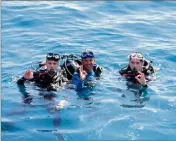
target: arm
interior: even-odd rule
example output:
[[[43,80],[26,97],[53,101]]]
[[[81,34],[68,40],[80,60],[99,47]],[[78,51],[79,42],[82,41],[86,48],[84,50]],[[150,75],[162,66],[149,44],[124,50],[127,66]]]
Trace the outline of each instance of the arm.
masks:
[[[27,81],[25,80],[33,81],[34,79],[34,72],[30,71],[32,70],[27,70],[29,71],[26,71],[25,75],[17,81],[17,84],[21,85],[25,85],[23,84]]]
[[[24,76],[20,78],[17,82],[18,85],[24,85],[24,84],[26,80],[24,77]]]
[[[74,73],[72,80],[72,85],[73,83],[76,87],[76,91],[77,90],[82,88],[84,83],[80,78],[80,77],[78,73]]]
[[[79,70],[77,71],[79,72],[74,73],[72,80],[72,83],[76,86],[76,90],[77,90],[83,87],[84,81],[85,80],[87,76],[87,73],[84,69],[83,71],[83,66],[80,66]]]

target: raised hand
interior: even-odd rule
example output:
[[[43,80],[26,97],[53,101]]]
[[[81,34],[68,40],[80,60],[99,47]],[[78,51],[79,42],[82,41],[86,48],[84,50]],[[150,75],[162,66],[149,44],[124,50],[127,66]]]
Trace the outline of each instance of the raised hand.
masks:
[[[24,76],[25,79],[30,80],[34,78],[33,73],[31,70],[27,70]]]
[[[137,73],[139,74],[135,77],[138,82],[143,85],[146,85],[146,81],[144,73],[140,72]]]
[[[87,73],[84,69],[83,71],[83,66],[81,65],[79,69],[80,77],[80,78],[82,81],[86,78],[87,74]]]

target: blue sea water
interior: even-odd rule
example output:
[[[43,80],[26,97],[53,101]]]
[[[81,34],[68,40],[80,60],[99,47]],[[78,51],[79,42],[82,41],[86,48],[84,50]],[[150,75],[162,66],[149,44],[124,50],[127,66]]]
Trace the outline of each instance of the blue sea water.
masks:
[[[35,1],[2,1],[2,23],[1,90],[1,114],[2,118],[1,122],[2,140],[106,140],[104,139],[117,140],[121,139],[130,140],[164,140],[168,139],[172,140],[176,139],[176,71],[176,1]],[[62,54],[77,53],[79,54],[86,49],[93,50],[96,55],[96,62],[104,67],[104,71],[101,78],[97,83],[96,87],[80,93],[76,93],[73,89],[62,89],[47,96],[47,92],[41,90],[32,84],[28,84],[25,88],[17,86],[16,80],[24,74],[25,70],[29,69],[33,61],[41,61],[45,59],[45,54],[49,52],[54,52]],[[118,70],[122,67],[126,65],[128,61],[127,56],[133,51],[139,51],[143,53],[147,59],[152,60],[156,70],[156,79],[150,83],[146,92],[141,96],[135,96],[135,92],[127,90],[126,83],[118,74]],[[56,110],[56,106],[59,101],[65,99],[70,103],[61,110]],[[46,96],[42,95],[46,92]]]

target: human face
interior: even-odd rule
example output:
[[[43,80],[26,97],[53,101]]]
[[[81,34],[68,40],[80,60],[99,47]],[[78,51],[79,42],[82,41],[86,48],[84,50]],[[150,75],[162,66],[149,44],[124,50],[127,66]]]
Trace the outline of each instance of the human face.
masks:
[[[49,71],[53,70],[51,71],[56,71],[59,64],[59,61],[49,60],[47,60],[46,63],[47,70]]]
[[[138,71],[141,71],[143,66],[143,61],[139,60],[141,59],[135,58],[131,58],[129,62],[130,67],[132,70],[135,69]]]
[[[83,69],[88,72],[91,72],[93,69],[93,67],[95,63],[95,59],[93,58],[84,58],[86,59],[82,59]]]

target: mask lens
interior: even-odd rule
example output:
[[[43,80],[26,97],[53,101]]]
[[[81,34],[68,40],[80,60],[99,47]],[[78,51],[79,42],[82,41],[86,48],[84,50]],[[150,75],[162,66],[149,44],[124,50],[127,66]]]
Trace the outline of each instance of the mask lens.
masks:
[[[54,54],[53,57],[54,58],[57,60],[61,59],[60,58],[59,54]]]
[[[94,57],[94,55],[92,51],[89,52],[90,56]]]
[[[89,54],[87,52],[83,52],[82,56],[85,57]]]
[[[130,59],[133,58],[137,58],[143,60],[143,58],[144,58],[142,54],[138,52],[135,52],[130,55]]]
[[[48,53],[47,56],[48,59],[53,57],[53,54],[52,53]]]
[[[94,55],[92,51],[88,52],[83,52],[81,56],[83,59],[86,58],[94,58]]]
[[[46,57],[47,60],[51,60],[58,61],[60,58],[59,54],[48,53]]]

